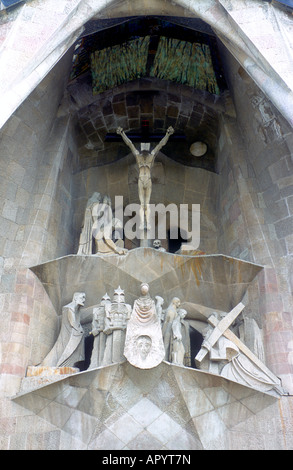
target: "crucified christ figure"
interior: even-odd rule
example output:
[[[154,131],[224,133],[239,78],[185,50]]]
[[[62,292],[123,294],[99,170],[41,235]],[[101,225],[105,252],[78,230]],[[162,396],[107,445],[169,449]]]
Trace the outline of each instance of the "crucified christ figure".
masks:
[[[158,144],[151,152],[146,150],[138,151],[130,139],[126,135],[121,127],[118,128],[116,132],[121,135],[122,139],[130,149],[133,155],[135,156],[139,171],[138,186],[138,191],[140,203],[140,230],[144,230],[145,227],[144,222],[144,217],[146,220],[146,226],[148,230],[150,227],[150,215],[149,206],[152,188],[151,171],[156,157],[161,149],[167,142],[171,134],[175,133],[174,130],[170,125],[165,135]]]

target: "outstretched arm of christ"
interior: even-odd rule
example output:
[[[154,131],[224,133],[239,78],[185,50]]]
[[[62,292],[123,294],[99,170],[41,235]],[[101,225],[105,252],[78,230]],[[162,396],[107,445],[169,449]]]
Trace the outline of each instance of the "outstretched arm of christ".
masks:
[[[116,131],[117,134],[121,135],[122,138],[126,145],[128,146],[135,157],[140,154],[139,153],[139,152],[135,147],[131,140],[127,137],[125,133],[121,127],[118,127]]]
[[[161,149],[162,147],[166,145],[170,136],[170,135],[174,133],[174,130],[172,126],[170,126],[167,130],[166,134],[158,144],[151,152],[151,154],[155,157]]]

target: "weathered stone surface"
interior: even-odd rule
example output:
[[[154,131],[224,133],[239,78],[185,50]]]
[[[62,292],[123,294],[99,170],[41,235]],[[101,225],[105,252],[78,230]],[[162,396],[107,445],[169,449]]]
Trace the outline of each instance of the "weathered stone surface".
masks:
[[[232,448],[236,444],[235,433],[241,438],[242,433],[241,426],[246,426],[246,433],[261,438],[260,448],[265,448],[265,438],[257,422],[252,423],[254,416],[262,416],[267,407],[273,408],[277,406],[275,398],[210,374],[164,363],[149,371],[141,370],[125,363],[74,375],[27,393],[21,394],[13,400],[23,407],[78,439],[89,449],[137,449],[144,450],[159,449],[186,450],[205,449],[214,450],[227,448],[227,438],[234,436]],[[100,393],[108,396],[107,402],[100,401]],[[160,389],[161,395],[157,396]]]
[[[292,15],[279,7],[279,3],[253,0],[180,2],[156,1],[117,2],[111,5],[103,1],[33,0],[1,13],[0,24],[1,153],[0,162],[0,391],[0,445],[1,449],[133,449],[293,449],[292,400],[290,395],[264,408],[265,395],[251,393],[243,397],[243,388],[227,389],[224,381],[197,371],[164,364],[141,375],[130,364],[103,370],[65,376],[25,376],[32,365],[41,361],[54,345],[60,328],[59,315],[61,306],[70,301],[75,287],[87,286],[90,304],[95,305],[106,288],[116,289],[122,281],[131,302],[136,298],[139,283],[147,278],[154,295],[164,293],[167,302],[175,295],[191,300],[185,306],[196,329],[217,307],[227,312],[239,301],[244,301],[246,315],[257,323],[263,335],[266,363],[282,381],[284,387],[293,394],[292,323],[292,141]],[[196,162],[188,151],[179,151],[170,143],[158,157],[160,171],[154,176],[152,202],[201,204],[201,242],[199,250],[215,258],[172,257],[133,251],[129,258],[131,270],[121,258],[101,262],[101,270],[89,259],[72,259],[76,253],[86,201],[95,190],[112,196],[123,195],[125,204],[138,201],[137,182],[127,171],[134,162],[122,143],[105,143],[105,135],[120,126],[136,133],[140,128],[142,118],[147,118],[161,134],[170,125],[187,136],[188,150],[192,142],[209,138],[207,159]],[[93,97],[88,78],[67,85],[76,41],[83,25],[95,15],[100,19],[140,15],[143,10],[144,15],[175,16],[188,24],[193,16],[204,21],[201,26],[219,34],[217,42],[229,91],[224,92],[221,97],[158,79],[137,80],[114,89],[97,99]],[[27,266],[40,266],[45,276],[45,287]],[[9,398],[20,390],[25,393],[22,398],[25,408]],[[121,430],[129,418],[130,424],[124,437]],[[146,407],[153,422],[145,422]],[[166,437],[166,429],[171,426],[175,433]],[[255,267],[264,266],[257,276],[253,275]],[[138,245],[129,241],[130,251]],[[168,250],[168,239],[162,245]]]
[[[71,255],[30,268],[41,280],[58,312],[60,307],[77,287],[85,291],[87,300],[86,307],[96,304],[97,299],[102,298],[105,292],[113,291],[119,284],[127,294],[126,302],[132,304],[136,297],[141,282],[148,282],[153,296],[161,295],[167,304],[175,296],[190,302],[225,311],[229,311],[229,305],[238,303],[244,295],[246,290],[257,274],[262,270],[262,266],[247,262],[224,255],[204,255],[196,256],[176,255],[165,252],[159,252],[152,248],[140,248],[130,251],[122,257],[114,255],[105,257],[92,255],[88,256]]]
[[[69,375],[74,373],[79,372],[79,369],[71,367],[57,367],[41,366],[37,367],[33,366],[29,366],[27,370],[27,372],[26,376],[29,377],[40,377],[54,375]]]

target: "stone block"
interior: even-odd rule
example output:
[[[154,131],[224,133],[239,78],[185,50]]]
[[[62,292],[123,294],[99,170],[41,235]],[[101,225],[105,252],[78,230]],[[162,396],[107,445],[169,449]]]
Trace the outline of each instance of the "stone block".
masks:
[[[17,212],[18,208],[17,204],[11,201],[7,200],[5,200],[2,212],[2,216],[6,219],[10,220],[14,222],[16,221]]]
[[[110,430],[106,429],[100,433],[96,438],[91,441],[89,445],[89,449],[92,449],[107,450],[111,448],[113,450],[120,450],[124,448],[125,448],[125,443],[123,442],[114,435]]]
[[[288,208],[285,199],[280,200],[272,203],[269,208],[264,210],[264,214],[266,223],[271,224],[269,223],[274,223],[289,216]]]
[[[0,236],[1,236],[7,239],[14,240],[19,227],[19,226],[10,219],[4,218],[2,216],[0,227]],[[14,215],[14,211],[12,215],[13,217]]]
[[[170,117],[177,118],[177,117],[179,113],[179,111],[177,107],[175,106],[169,105],[167,108],[166,113],[167,111],[167,116]]]
[[[292,234],[293,232],[293,216],[290,216],[281,220],[275,224],[276,233],[278,238],[284,238]]]
[[[119,116],[125,116],[126,114],[126,107],[124,102],[119,102],[121,103],[113,103],[113,108],[114,114],[118,115]]]
[[[267,188],[262,194],[263,195],[263,199],[268,207],[274,203],[274,201],[275,201],[279,200],[282,196],[277,184],[273,184]]]
[[[275,163],[269,166],[269,170],[272,180],[275,181],[279,180],[281,178],[287,177],[288,173],[291,169],[289,168],[287,158],[285,157],[279,160]]]

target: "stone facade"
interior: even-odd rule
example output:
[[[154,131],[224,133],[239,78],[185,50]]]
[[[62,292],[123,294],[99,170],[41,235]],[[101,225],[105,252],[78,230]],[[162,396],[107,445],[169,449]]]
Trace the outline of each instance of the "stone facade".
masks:
[[[33,1],[0,12],[1,116],[0,143],[0,318],[0,448],[4,450],[91,449],[230,449],[292,449],[293,340],[292,301],[293,199],[292,155],[293,151],[292,15],[277,5],[256,0],[218,1],[136,2],[132,8],[125,2]],[[74,374],[66,369],[51,376],[32,376],[27,372],[43,361],[59,336],[61,308],[71,300],[74,291],[85,289],[89,308],[98,302],[107,289],[115,290],[121,282],[129,304],[139,295],[139,282],[150,282],[152,295],[164,295],[167,303],[174,294],[200,308],[229,312],[236,303],[244,301],[246,318],[255,320],[261,332],[267,367],[281,380],[287,395],[276,397],[197,369],[163,362],[149,371],[137,369],[126,361]],[[142,15],[198,17],[211,27],[216,36],[227,87],[219,97],[181,85],[150,78],[133,81],[94,97],[85,80],[69,81],[74,45],[87,21]],[[161,254],[126,240],[127,255],[103,260],[94,256],[80,257],[76,254],[87,199],[96,191],[111,197],[123,196],[124,205],[139,202],[134,158],[122,142],[104,142],[104,136],[121,126],[129,132],[138,132],[142,119],[147,119],[153,128],[163,134],[169,125],[187,136],[188,147],[184,148],[170,141],[158,156],[153,175],[152,203],[200,204],[201,214],[199,256],[190,258],[172,253]],[[200,139],[209,143],[206,158],[198,159],[189,153],[189,144]],[[202,319],[193,313],[189,304],[189,320],[195,328]],[[168,251],[168,241],[162,244]]]

